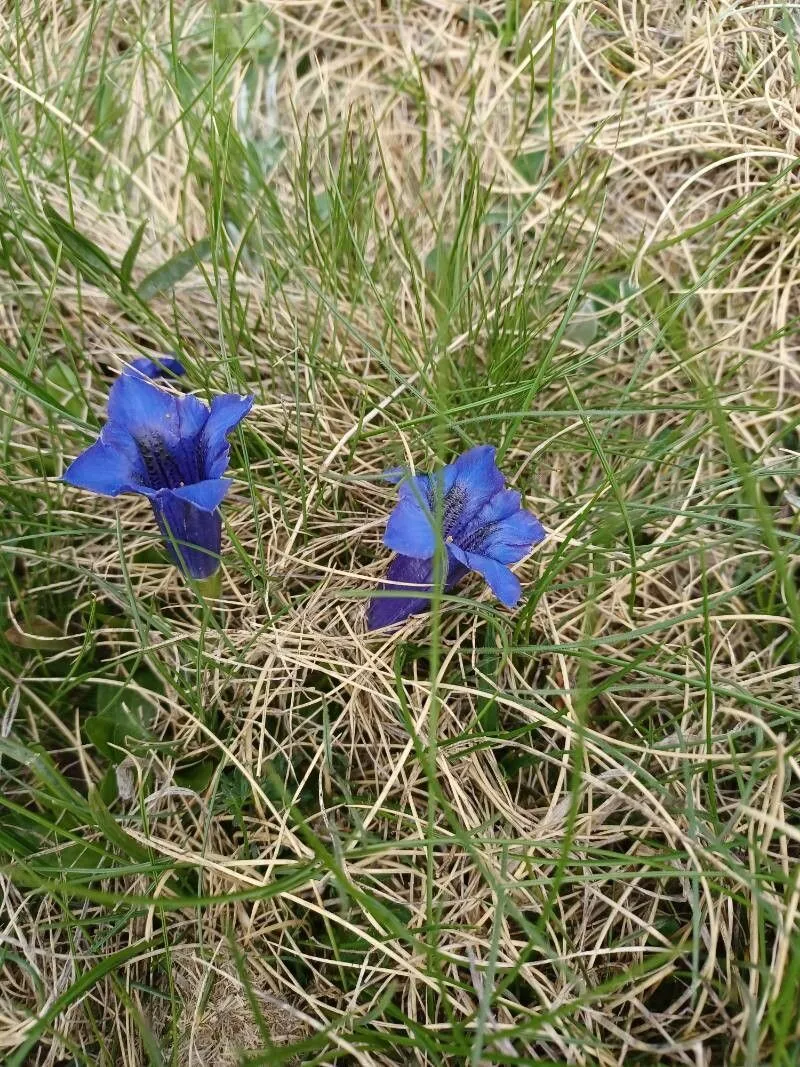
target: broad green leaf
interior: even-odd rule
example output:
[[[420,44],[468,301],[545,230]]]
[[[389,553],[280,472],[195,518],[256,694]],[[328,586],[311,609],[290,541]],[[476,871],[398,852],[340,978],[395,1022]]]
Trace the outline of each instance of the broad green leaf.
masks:
[[[472,22],[482,24],[496,36],[500,36],[503,27],[501,23],[489,12],[482,7],[475,5],[466,5],[457,12],[457,17],[464,22]]]
[[[54,398],[65,410],[78,419],[85,419],[87,412],[87,406],[84,399],[78,377],[72,366],[64,360],[58,360],[47,368],[44,374],[44,378],[47,383]]]
[[[100,683],[97,687],[96,701],[97,713],[84,721],[83,728],[87,737],[100,753],[115,764],[121,762],[127,752],[136,750],[140,743],[148,743],[153,741],[148,729],[154,714],[153,706],[144,694],[128,686],[115,686],[108,683]],[[148,680],[152,678],[148,671],[136,675],[136,679],[143,688],[152,688]]]
[[[72,646],[74,642],[70,637],[65,636],[62,630],[54,623],[37,615],[20,625],[19,629],[13,626],[8,628],[5,633],[5,637],[8,642],[16,647],[27,649],[61,650]]]
[[[514,167],[524,180],[530,184],[534,184],[538,182],[542,174],[546,159],[546,150],[540,149],[521,154],[514,159],[513,163]]]
[[[588,347],[596,339],[598,332],[598,322],[595,304],[591,298],[587,297],[581,304],[564,331],[564,336],[572,342]]]
[[[121,287],[123,292],[128,292],[130,288],[130,282],[138,253],[140,249],[144,233],[148,220],[144,219],[138,227],[122,260],[120,268],[120,279]]]
[[[135,861],[141,862],[150,859],[149,851],[141,845],[126,833],[106,806],[98,789],[93,787],[89,792],[88,799],[88,804],[97,824],[103,832],[107,841],[116,846]]]
[[[217,768],[217,763],[211,759],[203,759],[176,772],[175,777],[176,783],[182,787],[192,789],[199,794],[204,792],[210,783]]]
[[[44,203],[44,212],[56,237],[62,244],[66,258],[79,270],[91,277],[114,276],[116,272],[112,262],[103,250],[92,241],[77,230],[49,204]]]
[[[97,715],[88,717],[83,724],[83,729],[87,738],[103,756],[115,763],[121,762],[133,740],[147,740],[147,734],[142,725],[130,712],[123,708],[114,715]]]
[[[136,290],[140,298],[145,301],[149,300],[155,296],[171,289],[193,269],[210,256],[211,244],[209,238],[204,238],[176,255],[146,276]]]
[[[425,267],[426,271],[432,279],[438,280],[445,276],[450,269],[452,255],[453,253],[452,245],[446,242],[437,242],[436,247],[425,257]]]

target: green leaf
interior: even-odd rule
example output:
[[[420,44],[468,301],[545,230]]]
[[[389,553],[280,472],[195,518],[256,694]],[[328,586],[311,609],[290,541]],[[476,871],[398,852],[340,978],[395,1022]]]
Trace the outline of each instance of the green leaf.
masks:
[[[596,339],[598,332],[598,323],[595,304],[591,297],[586,297],[578,308],[564,331],[564,337],[577,344],[587,347]]]
[[[209,238],[204,238],[176,255],[146,276],[136,290],[140,298],[145,301],[149,300],[155,296],[172,288],[180,281],[195,267],[210,257],[211,243]]]
[[[88,795],[88,804],[98,827],[102,830],[107,842],[113,844],[135,861],[140,862],[146,861],[151,858],[148,850],[126,833],[106,806],[98,790],[92,786]]]
[[[524,180],[530,184],[537,183],[543,171],[546,158],[546,151],[543,149],[528,152],[517,156],[513,163],[514,167]]]
[[[322,191],[314,196],[312,203],[317,218],[321,224],[327,223],[331,217],[331,200],[330,196],[326,191]]]
[[[120,265],[120,280],[122,291],[126,294],[130,289],[130,281],[137,256],[140,249],[146,225],[148,220],[144,219],[140,224],[135,233],[128,248],[125,253]]]
[[[86,802],[74,789],[55,764],[49,754],[39,747],[27,746],[10,737],[0,737],[0,758],[8,758],[28,769],[36,778],[44,791],[38,798],[40,803],[46,800],[51,801],[50,806],[56,808],[61,812],[68,811],[82,818],[86,812]]]
[[[178,785],[193,790],[200,795],[208,788],[218,765],[211,759],[203,759],[187,767],[181,769],[175,773],[175,780]]]
[[[174,79],[174,87],[180,103],[187,111],[197,105],[197,100],[202,98],[204,92],[201,87],[201,83],[188,66],[183,61],[176,57],[174,61],[173,75]]]
[[[108,681],[102,681],[97,684],[96,701],[96,706],[98,713],[115,710],[123,701],[129,707],[139,707],[143,706],[150,710],[151,704],[146,697],[127,686],[115,685]],[[139,666],[129,681],[135,682],[139,689],[149,693],[163,695],[164,691],[163,681],[145,664]]]
[[[97,713],[87,718],[83,725],[84,734],[100,753],[115,764],[120,763],[129,751],[135,751],[141,743],[151,743],[153,739],[149,731],[154,712],[152,705],[143,694],[127,686],[114,686],[108,683],[100,683],[97,687],[96,701]],[[137,676],[137,682],[145,688],[149,688],[147,682]]]
[[[70,364],[63,360],[58,360],[46,369],[44,377],[57,403],[71,415],[78,419],[85,419],[87,412],[87,406],[83,397],[81,386],[76,372]]]
[[[456,13],[456,17],[465,22],[473,22],[482,24],[488,28],[494,35],[499,37],[502,29],[501,23],[489,12],[480,6],[470,5],[466,5]]]
[[[436,247],[425,257],[425,269],[429,276],[433,280],[439,280],[447,275],[448,271],[450,270],[453,251],[452,245],[446,242],[437,242]]]
[[[84,734],[100,753],[117,765],[124,757],[132,739],[143,741],[147,739],[147,734],[138,720],[123,708],[117,715],[99,715],[87,717],[83,725]]]
[[[275,16],[268,12],[263,3],[255,1],[244,5],[241,11],[228,13],[221,16],[217,15],[199,24],[196,30],[197,38],[206,37],[210,45],[212,41],[215,52],[219,55],[233,54],[238,56],[243,53],[255,60],[266,61],[278,52],[280,38]]]
[[[637,289],[624,274],[612,274],[591,287],[589,291],[596,309],[600,333],[605,334],[619,326],[621,321],[621,313],[628,301],[637,294]],[[610,310],[617,307],[621,310]]]
[[[97,786],[97,790],[100,797],[105,805],[109,806],[117,800],[119,792],[118,786],[116,769],[111,765],[102,777]]]
[[[112,262],[103,250],[88,238],[78,231],[49,204],[45,202],[44,212],[56,237],[62,244],[66,258],[78,269],[92,278],[114,276],[116,272]]]
[[[60,650],[72,647],[74,640],[64,634],[60,627],[45,618],[36,615],[18,627],[9,627],[5,633],[5,637],[8,642],[16,647],[27,649],[33,649]]]

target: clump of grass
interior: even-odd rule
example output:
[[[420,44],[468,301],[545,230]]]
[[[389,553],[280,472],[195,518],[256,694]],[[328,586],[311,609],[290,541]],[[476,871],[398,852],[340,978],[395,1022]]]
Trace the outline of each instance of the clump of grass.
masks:
[[[0,73],[2,564],[5,641],[0,643],[1,1048],[8,1064],[513,1063],[794,1064],[799,1050],[797,884],[798,483],[796,162],[789,90],[796,80],[796,25],[782,7],[667,4],[615,12],[600,4],[338,5],[108,5],[82,0],[64,14],[21,3],[6,18]],[[134,355],[168,349],[183,360],[191,389],[255,392],[258,406],[234,446],[221,595],[206,601],[170,567],[141,502],[87,499],[58,482],[66,464],[91,440],[112,378]],[[503,467],[552,534],[521,570],[527,599],[513,616],[469,585],[394,635],[364,633],[364,604],[386,568],[380,530],[395,493],[378,474],[411,458],[422,470],[481,440],[497,444]]]

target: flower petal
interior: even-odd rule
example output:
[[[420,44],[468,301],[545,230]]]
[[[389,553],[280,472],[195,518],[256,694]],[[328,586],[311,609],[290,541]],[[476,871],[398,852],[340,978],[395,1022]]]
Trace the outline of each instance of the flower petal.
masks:
[[[172,490],[174,496],[193,504],[202,511],[212,511],[219,507],[226,495],[232,483],[230,478],[218,478],[201,481]]]
[[[154,379],[168,375],[181,376],[186,373],[184,365],[176,358],[168,355],[163,355],[154,359],[140,357],[133,360],[129,366],[124,369],[123,373],[134,371],[150,379]]]
[[[476,551],[505,564],[517,562],[526,556],[536,544],[540,543],[546,536],[546,532],[540,521],[527,510],[522,509],[488,528],[480,544],[475,546]]]
[[[71,463],[63,475],[63,479],[67,484],[103,495],[116,496],[122,493],[138,491],[137,482],[137,470],[130,456],[107,444],[101,439],[90,446]]]
[[[379,481],[384,481],[390,484],[397,484],[407,477],[408,473],[408,469],[397,465],[396,467],[388,468],[381,473],[378,477]]]
[[[414,502],[419,506],[428,506],[432,498],[431,491],[433,479],[441,478],[442,471],[437,475],[409,475],[408,471],[399,481],[398,497],[400,501],[408,500]]]
[[[426,506],[411,498],[404,498],[397,504],[389,517],[383,541],[386,546],[399,553],[419,559],[430,559],[434,556],[436,548],[436,536],[431,516]]]
[[[385,584],[381,586],[379,594],[370,600],[367,617],[367,629],[374,630],[400,623],[412,615],[430,611],[433,585],[434,565],[433,561],[398,555],[391,562],[387,572],[388,582],[401,584]],[[444,589],[450,591],[466,573],[466,568],[450,557]]]
[[[475,517],[474,521],[475,527],[498,522],[511,516],[521,509],[521,496],[519,492],[512,489],[502,489],[491,497],[482,507]]]
[[[123,373],[116,380],[109,394],[108,413],[112,431],[122,430],[137,440],[159,439],[169,448],[174,448],[180,442],[186,444],[200,433],[209,417],[209,408],[192,395],[175,396],[156,386],[148,379],[135,374]]]
[[[469,503],[462,515],[462,522],[466,522],[476,515],[483,505],[504,488],[505,482],[504,476],[497,467],[495,461],[496,450],[493,446],[481,445],[473,448],[462,454],[449,466],[453,472],[453,486],[459,487],[466,495]],[[445,482],[445,492],[449,488]]]
[[[441,515],[442,530],[445,537],[452,536],[457,539],[459,532],[469,526],[475,516],[491,498],[504,487],[504,478],[494,462],[495,450],[493,446],[484,445],[468,450],[450,464],[430,475],[425,474],[408,477],[401,482],[399,490],[399,502],[414,502],[423,507],[427,505],[435,520]]]
[[[205,449],[204,469],[201,473],[208,479],[217,478],[223,474],[229,462],[229,444],[227,438],[231,431],[242,421],[252,408],[255,398],[251,396],[241,396],[234,394],[224,394],[213,398],[209,415],[203,431],[203,441]]]
[[[221,543],[221,517],[218,510],[208,511],[177,495],[176,491],[165,489],[157,493],[152,500],[153,511],[170,556],[183,572],[198,580],[210,577],[218,569]]]
[[[504,478],[494,462],[495,449],[491,446],[477,446],[458,457],[455,461],[431,476],[419,476],[414,480],[427,495],[434,515],[441,513],[443,535],[458,540],[461,533],[470,526],[476,515],[491,498],[504,487]]]
[[[507,607],[514,607],[520,599],[522,592],[521,584],[516,576],[508,567],[494,559],[476,553],[468,552],[464,554],[467,566],[472,570],[480,574],[485,578],[496,597]]]

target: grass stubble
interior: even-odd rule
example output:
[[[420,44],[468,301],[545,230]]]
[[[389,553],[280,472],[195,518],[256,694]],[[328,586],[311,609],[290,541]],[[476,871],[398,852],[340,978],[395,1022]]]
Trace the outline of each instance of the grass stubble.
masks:
[[[798,17],[794,5],[523,3],[338,3],[17,2],[0,10],[0,354],[5,641],[1,642],[0,1049],[9,1066],[72,1064],[794,1064],[800,1054],[797,705],[798,621]],[[207,599],[168,566],[142,501],[93,499],[60,485],[58,475],[95,432],[112,376],[137,353],[178,352],[199,395],[223,388],[256,393],[255,412],[235,438],[220,597]],[[388,561],[379,537],[394,494],[379,472],[401,462],[428,469],[482,440],[496,444],[509,477],[550,530],[548,541],[520,568],[527,598],[514,615],[468,584],[396,634],[366,635],[363,610]]]

